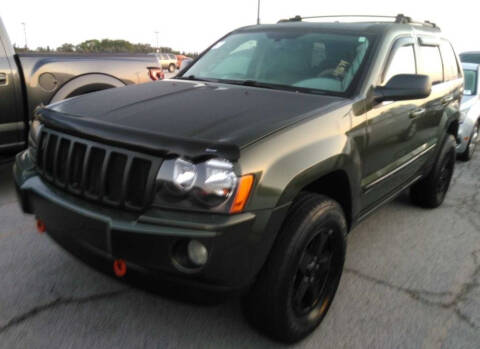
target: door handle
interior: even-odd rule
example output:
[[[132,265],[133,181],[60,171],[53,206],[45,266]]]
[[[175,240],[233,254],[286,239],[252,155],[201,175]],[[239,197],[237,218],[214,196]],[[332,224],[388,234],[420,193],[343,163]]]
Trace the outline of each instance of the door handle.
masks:
[[[0,85],[6,85],[8,84],[7,75],[6,73],[0,73]]]
[[[426,110],[425,108],[419,108],[409,113],[410,120],[411,119],[415,119],[425,114]]]
[[[448,97],[444,97],[441,101],[442,104],[447,104],[454,100],[453,96],[446,96]]]

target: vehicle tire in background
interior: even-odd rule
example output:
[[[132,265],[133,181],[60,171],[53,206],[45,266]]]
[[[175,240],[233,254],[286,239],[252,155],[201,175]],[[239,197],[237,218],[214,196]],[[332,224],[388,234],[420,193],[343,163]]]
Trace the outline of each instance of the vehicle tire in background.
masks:
[[[436,162],[430,174],[412,186],[410,190],[410,195],[413,202],[418,205],[428,208],[436,208],[442,204],[448,191],[454,170],[456,158],[456,141],[453,135],[448,135],[443,144]]]
[[[168,68],[168,70],[171,74],[172,73],[176,70],[175,64],[170,64]]]
[[[339,283],[345,261],[347,225],[344,213],[339,204],[326,196],[310,193],[302,193],[291,208],[268,259],[258,277],[256,282],[244,300],[245,314],[252,325],[274,339],[282,342],[291,343],[302,339],[314,330],[323,319],[331,304]]]
[[[479,140],[479,134],[480,124],[478,120],[474,127],[470,136],[469,143],[468,141],[467,147],[463,153],[458,156],[460,160],[467,161],[471,160],[473,156],[476,149],[477,144]]]

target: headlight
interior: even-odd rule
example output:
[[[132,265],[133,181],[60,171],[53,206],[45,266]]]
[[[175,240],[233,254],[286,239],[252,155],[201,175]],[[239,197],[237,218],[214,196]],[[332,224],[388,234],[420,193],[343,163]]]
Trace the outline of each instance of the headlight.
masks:
[[[175,187],[181,192],[187,192],[192,189],[195,184],[197,177],[197,170],[196,165],[188,161],[179,158],[175,160],[173,168],[173,179],[172,181]]]
[[[229,212],[235,197],[237,186],[239,181],[235,173],[233,164],[227,160],[223,159],[212,159],[202,162],[196,164],[188,160],[179,158],[164,161],[157,176],[156,195],[154,204],[158,206],[167,206],[177,208],[208,210],[220,212]]]
[[[39,146],[43,125],[39,120],[35,119],[31,122],[28,138],[28,145],[30,158],[31,158],[33,162],[36,162],[37,152]]]
[[[209,207],[214,207],[219,205],[226,201],[232,194],[236,187],[237,178],[233,170],[233,165],[226,160],[216,159],[212,159],[202,164],[201,169],[202,171],[200,180],[193,193],[195,198],[202,204]]]
[[[38,119],[34,119],[31,123],[30,127],[29,136],[29,145],[39,146],[38,145],[38,144],[40,140],[41,131],[43,127],[43,125]]]

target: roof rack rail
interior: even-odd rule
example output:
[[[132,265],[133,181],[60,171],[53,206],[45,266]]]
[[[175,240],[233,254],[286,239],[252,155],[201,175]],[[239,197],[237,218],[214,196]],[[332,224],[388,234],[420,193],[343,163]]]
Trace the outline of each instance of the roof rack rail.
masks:
[[[294,17],[287,19],[282,19],[278,21],[278,23],[293,22],[300,22],[304,20],[313,19],[343,18],[366,18],[364,19],[370,18],[378,20],[382,18],[385,19],[393,19],[393,23],[408,24],[417,25],[428,26],[432,28],[439,28],[435,23],[428,21],[415,21],[410,17],[406,16],[403,14],[399,14],[395,16],[373,15],[334,15],[326,16],[328,15],[318,16],[306,16],[304,17],[297,15]]]

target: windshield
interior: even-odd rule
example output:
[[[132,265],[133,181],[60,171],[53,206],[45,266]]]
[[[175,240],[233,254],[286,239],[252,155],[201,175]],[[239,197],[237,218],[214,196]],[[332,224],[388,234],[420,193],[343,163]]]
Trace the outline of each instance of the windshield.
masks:
[[[459,55],[462,62],[469,63],[475,63],[480,64],[480,53],[464,53]]]
[[[476,94],[477,80],[477,72],[474,70],[464,70],[464,79],[465,83],[464,90],[464,95],[474,95]]]
[[[185,78],[232,83],[242,83],[247,85],[274,88],[284,88],[309,92],[324,92],[344,93],[349,87],[362,66],[372,41],[365,36],[314,32],[305,32],[279,31],[275,30],[270,32],[255,32],[235,33],[218,42],[179,78]]]

